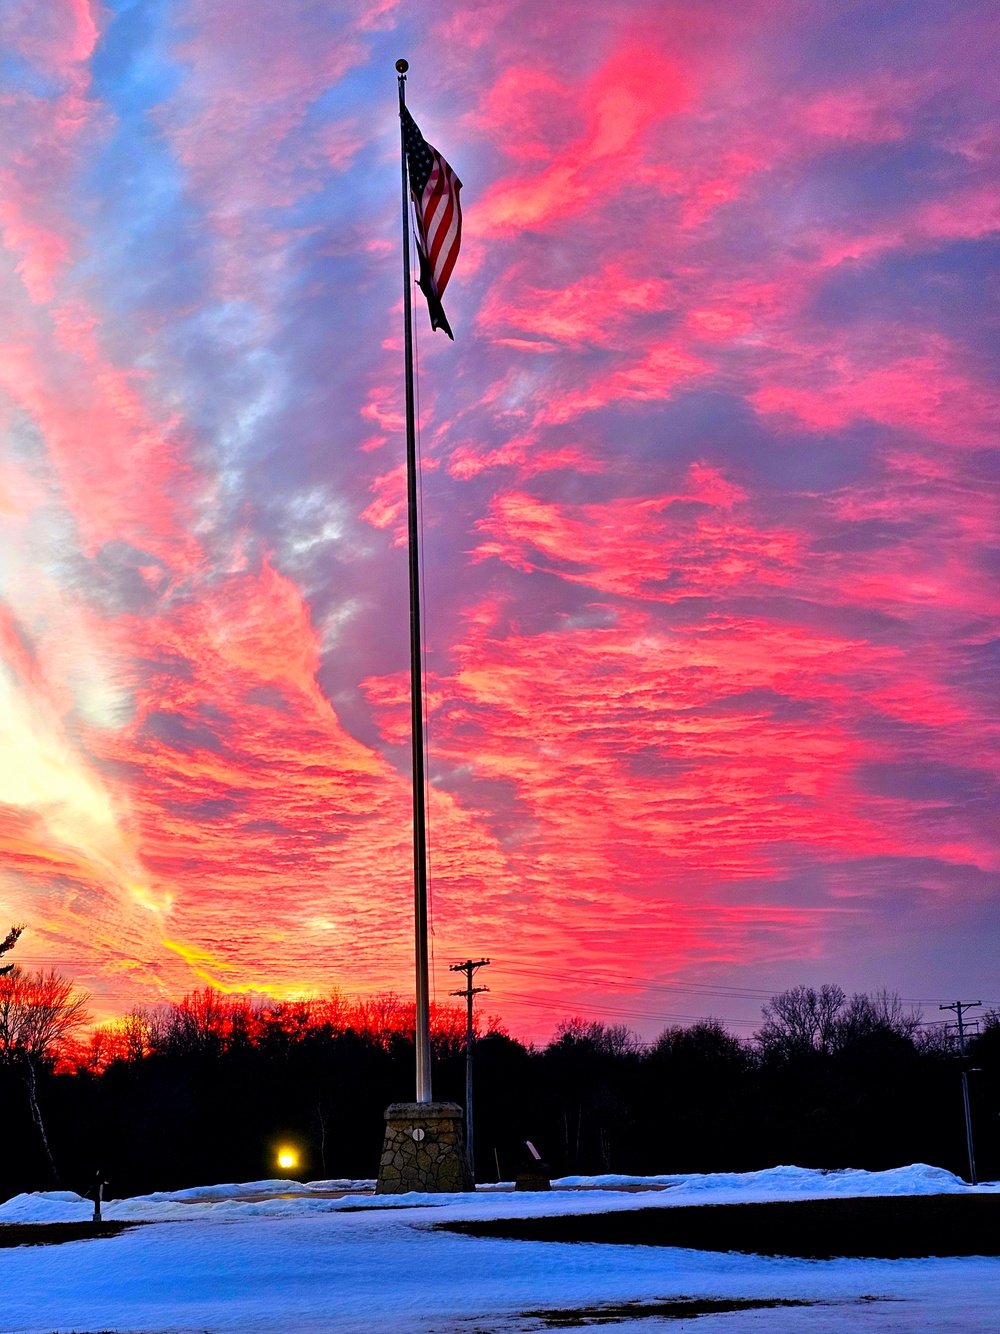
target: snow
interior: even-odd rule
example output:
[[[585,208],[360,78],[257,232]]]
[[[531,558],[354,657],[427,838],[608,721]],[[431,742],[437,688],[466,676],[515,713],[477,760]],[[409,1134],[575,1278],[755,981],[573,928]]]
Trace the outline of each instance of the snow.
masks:
[[[843,1196],[989,1192],[1000,1191],[1000,1182],[972,1187],[945,1169],[921,1164],[878,1172],[850,1169],[834,1171],[783,1166],[750,1173],[677,1174],[644,1177],[613,1174],[556,1178],[551,1193],[513,1193],[513,1182],[478,1189],[477,1193],[374,1196],[374,1179],[332,1179],[302,1183],[288,1178],[195,1187],[104,1202],[103,1217],[110,1221],[161,1222],[192,1218],[291,1217],[358,1209],[397,1209],[402,1206],[448,1208],[450,1217],[507,1217],[657,1206]],[[70,1191],[52,1191],[17,1195],[0,1205],[0,1223],[83,1221],[92,1218],[93,1202]]]
[[[278,1178],[245,1183],[233,1183],[189,1188],[173,1192],[161,1192],[153,1196],[143,1197],[149,1199],[200,1202],[212,1200],[246,1198],[270,1195],[279,1196],[293,1191],[306,1194],[373,1190],[376,1184],[374,1179],[333,1179],[303,1183],[291,1178]]]
[[[842,1196],[952,1193],[971,1190],[1000,1191],[1000,1182],[973,1187],[945,1169],[923,1164],[913,1165],[877,1172],[858,1169],[824,1170],[784,1166],[748,1173],[681,1174],[644,1177],[612,1174],[588,1177],[570,1176],[553,1183],[565,1188],[596,1187],[613,1188],[671,1187],[696,1195],[711,1194],[714,1202],[721,1202],[720,1196],[758,1200]],[[669,1203],[681,1203],[676,1196]]]
[[[510,1217],[699,1203],[838,1196],[997,1191],[996,1183],[974,1189],[944,1170],[919,1164],[886,1172],[828,1172],[788,1167],[738,1174],[572,1177],[561,1179],[551,1193],[515,1193],[496,1188],[463,1195],[372,1196],[367,1180],[301,1182],[279,1179],[163,1192],[105,1204],[104,1218],[157,1223],[109,1239],[0,1250],[1,1334],[107,1330],[175,1334],[194,1332],[348,1334],[376,1329],[391,1334],[492,1334],[543,1328],[519,1313],[538,1309],[687,1296],[804,1299],[820,1305],[701,1317],[698,1321],[645,1319],[641,1329],[762,1331],[772,1334],[982,1334],[996,1329],[1000,1298],[1000,1260],[991,1258],[810,1261],[654,1247],[539,1243],[461,1236],[432,1229],[443,1220]],[[88,1220],[94,1206],[69,1191],[19,1195],[0,1206],[0,1222]]]

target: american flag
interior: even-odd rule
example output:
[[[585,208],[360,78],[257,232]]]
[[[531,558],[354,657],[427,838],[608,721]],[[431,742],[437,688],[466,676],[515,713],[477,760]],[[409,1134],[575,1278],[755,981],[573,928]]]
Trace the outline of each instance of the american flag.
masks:
[[[442,307],[442,298],[456,261],[461,243],[461,212],[460,197],[461,183],[448,163],[423,137],[406,107],[401,112],[410,188],[415,207],[415,228],[420,266],[419,284],[427,300],[432,329],[442,328],[453,340],[453,334]]]

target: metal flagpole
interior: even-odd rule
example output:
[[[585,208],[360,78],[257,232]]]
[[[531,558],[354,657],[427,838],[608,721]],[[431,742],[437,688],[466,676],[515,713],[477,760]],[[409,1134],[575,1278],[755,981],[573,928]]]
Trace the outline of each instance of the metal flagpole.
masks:
[[[405,350],[405,392],[410,634],[411,730],[412,757],[414,897],[416,998],[416,1102],[432,1102],[430,1037],[427,902],[427,868],[421,616],[420,605],[416,435],[415,423],[408,175],[402,115],[405,105],[405,83],[408,61],[396,61],[399,96],[401,157]]]

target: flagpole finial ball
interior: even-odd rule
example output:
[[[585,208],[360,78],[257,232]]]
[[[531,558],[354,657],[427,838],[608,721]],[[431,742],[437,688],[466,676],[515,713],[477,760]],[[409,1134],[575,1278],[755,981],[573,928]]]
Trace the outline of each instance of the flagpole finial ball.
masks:
[[[395,69],[400,74],[404,74],[408,71],[409,67],[408,61],[404,59],[398,59],[395,63]]]

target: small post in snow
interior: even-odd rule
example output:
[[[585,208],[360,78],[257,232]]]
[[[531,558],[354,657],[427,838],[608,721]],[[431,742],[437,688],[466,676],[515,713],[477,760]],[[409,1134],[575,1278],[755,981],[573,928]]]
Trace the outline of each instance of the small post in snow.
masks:
[[[99,1225],[102,1221],[102,1211],[103,1189],[107,1182],[102,1179],[102,1173],[98,1171],[93,1193],[94,1207],[93,1222]]]

